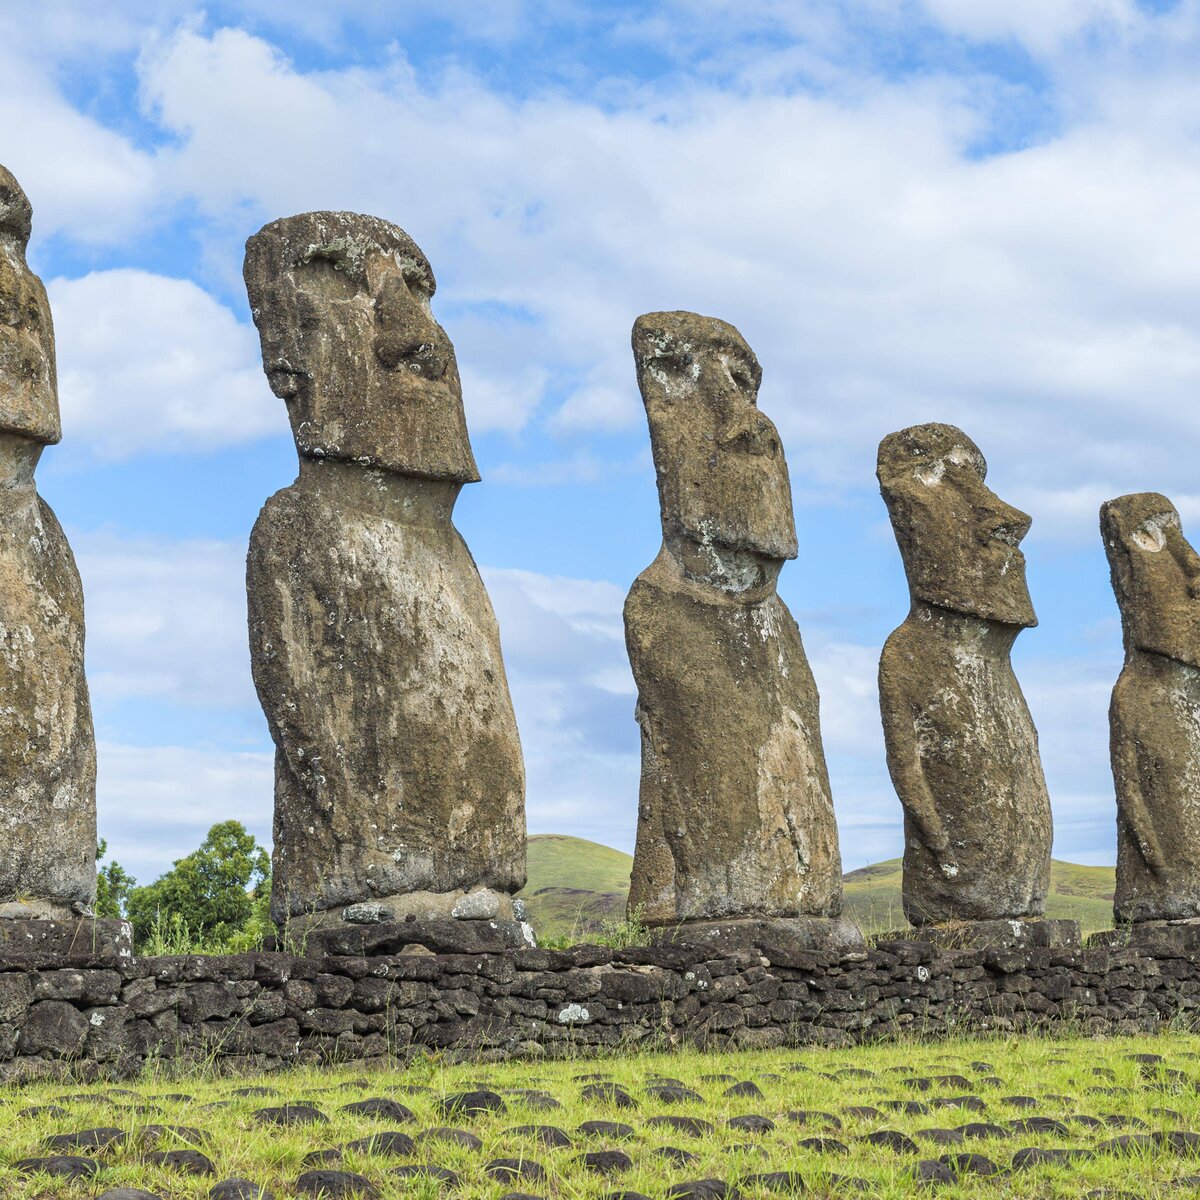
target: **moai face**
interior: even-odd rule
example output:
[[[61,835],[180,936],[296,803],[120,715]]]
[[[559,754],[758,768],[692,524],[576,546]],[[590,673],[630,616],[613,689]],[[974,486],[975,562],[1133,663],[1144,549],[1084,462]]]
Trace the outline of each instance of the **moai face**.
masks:
[[[1107,501],[1101,508],[1101,529],[1128,648],[1148,651],[1200,668],[1200,557],[1183,536],[1179,514],[1168,498],[1156,493],[1139,493]]]
[[[774,582],[782,562],[798,554],[789,479],[780,437],[772,422],[756,406],[762,371],[752,350],[734,327],[722,321],[685,312],[663,312],[640,316],[633,328],[633,346],[639,387],[646,407],[659,489],[664,540],[687,574],[732,593],[742,592]]]
[[[265,370],[274,393],[287,402],[292,429],[300,456],[355,462],[408,475],[466,483],[480,479],[468,440],[454,347],[431,313],[430,304],[436,285],[425,255],[400,228],[376,218],[351,213],[317,212],[283,219],[267,226],[247,242],[245,278],[261,342]]]
[[[1031,627],[1037,624],[1026,581],[1025,560],[1019,545],[1032,524],[1029,516],[1002,501],[985,485],[986,461],[976,445],[960,429],[944,424],[925,424],[891,434],[880,444],[877,473],[904,564],[913,600],[1017,627]]]
[[[57,395],[53,324],[47,295],[40,279],[29,268],[24,257],[31,230],[31,210],[29,201],[13,176],[0,166],[0,432],[19,435],[39,444],[55,444],[62,438]]]

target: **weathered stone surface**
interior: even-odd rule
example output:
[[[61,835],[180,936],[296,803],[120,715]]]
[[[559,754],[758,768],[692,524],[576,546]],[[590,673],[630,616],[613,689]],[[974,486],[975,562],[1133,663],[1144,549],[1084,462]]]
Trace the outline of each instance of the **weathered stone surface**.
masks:
[[[1178,512],[1167,498],[1154,492],[1121,496],[1101,506],[1100,524],[1124,631],[1125,661],[1110,704],[1110,749],[1117,804],[1118,846],[1114,911],[1120,923],[1200,917],[1200,565],[1200,558],[1183,536]]]
[[[0,166],[0,823],[4,830],[4,852],[0,857],[0,917],[66,917],[90,903],[95,891],[95,749],[83,657],[84,630],[82,589],[71,549],[53,513],[37,493],[33,474],[44,446],[60,440],[53,325],[45,288],[26,263],[25,252],[31,229],[30,203],[12,175]]]
[[[426,258],[402,230],[374,217],[326,212],[290,217],[267,226],[248,242],[245,275],[270,386],[286,402],[300,458],[299,479],[267,501],[252,534],[248,564],[250,635],[255,682],[277,747],[273,916],[321,925],[363,920],[365,903],[377,903],[379,921],[452,914],[462,904],[512,919],[511,896],[525,881],[524,772],[494,615],[476,565],[450,517],[461,485],[479,478],[468,442],[453,346],[429,311],[435,283]]]
[[[1063,948],[1081,946],[1081,932],[1079,922],[1066,919],[1000,919],[995,920],[951,922],[936,926],[922,926],[919,938],[945,948],[983,949],[987,948],[1010,949],[1041,947]],[[899,930],[879,935],[877,942],[889,942],[913,937],[912,930]]]
[[[637,837],[629,905],[649,925],[738,916],[838,916],[842,907],[842,887],[837,833],[819,727],[818,694],[795,621],[775,590],[782,563],[797,556],[789,480],[779,433],[755,404],[761,370],[751,349],[734,327],[712,318],[678,312],[645,314],[634,324],[633,351],[649,424],[661,506],[663,548],[654,562],[636,580],[625,604],[626,641],[638,690],[637,718],[642,730],[642,770]]]
[[[796,918],[740,919],[721,921],[690,921],[677,926],[664,927],[655,935],[664,942],[701,946],[708,957],[717,958],[738,950],[754,948],[766,956],[772,964],[790,966],[797,955],[810,955],[813,951],[836,952],[860,948],[865,944],[860,928],[847,918],[795,917]]]
[[[63,965],[78,962],[95,962],[110,959],[127,959],[132,957],[132,930],[128,921],[78,917],[69,919],[29,919],[11,918],[0,922],[0,957],[15,956],[35,956],[40,960],[58,960]]]
[[[909,580],[911,613],[885,644],[879,670],[880,699],[889,769],[905,813],[904,914],[913,925],[1035,916],[1042,914],[1049,880],[1052,821],[1033,722],[1010,663],[1011,646],[1021,630],[1036,625],[1019,544],[1031,524],[1028,516],[1003,502],[985,486],[986,464],[980,450],[960,429],[933,423],[890,434],[879,446],[878,477]]]

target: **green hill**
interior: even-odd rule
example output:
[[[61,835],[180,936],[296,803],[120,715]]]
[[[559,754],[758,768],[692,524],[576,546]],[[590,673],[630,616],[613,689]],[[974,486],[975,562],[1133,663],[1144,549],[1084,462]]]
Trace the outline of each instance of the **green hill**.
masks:
[[[1051,870],[1051,888],[1047,899],[1046,916],[1079,920],[1085,935],[1091,932],[1112,927],[1112,901],[1115,884],[1114,868],[1085,866],[1053,860]],[[867,934],[903,928],[905,924],[901,900],[902,862],[898,858],[870,865],[848,873],[845,877],[846,912]]]
[[[562,835],[535,835],[529,838],[527,855],[528,881],[520,896],[526,903],[530,921],[541,937],[558,937],[573,935],[584,939],[589,932],[596,932],[606,920],[620,921],[624,918],[633,856],[621,851],[584,839]]]
[[[563,835],[535,835],[528,840],[528,883],[522,894],[535,929],[544,937],[579,936],[597,931],[605,921],[624,918],[632,859],[627,853],[593,842]],[[1047,903],[1047,916],[1078,919],[1085,934],[1111,927],[1115,868],[1084,866],[1055,860],[1052,864],[1051,890]],[[846,912],[868,935],[905,926],[901,901],[901,859],[891,859],[849,872],[845,877]]]

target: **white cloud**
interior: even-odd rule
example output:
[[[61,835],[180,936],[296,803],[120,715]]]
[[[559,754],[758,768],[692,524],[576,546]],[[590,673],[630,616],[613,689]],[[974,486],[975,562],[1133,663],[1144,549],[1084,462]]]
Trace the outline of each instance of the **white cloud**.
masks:
[[[1015,39],[1035,52],[1044,53],[1058,49],[1063,41],[1086,30],[1100,29],[1114,32],[1130,30],[1140,23],[1140,15],[1134,0],[923,0],[928,11],[950,31],[977,40]]]
[[[55,316],[65,451],[85,447],[97,457],[116,461],[143,453],[204,452],[288,429],[282,404],[271,394],[261,371],[257,334],[195,283],[132,269],[97,271],[78,279],[54,279],[48,287]]]
[[[98,769],[97,798],[99,835],[108,841],[108,857],[121,862],[143,885],[153,881],[176,860],[196,849],[213,823],[233,818],[240,821],[265,845],[271,845],[273,754],[264,752],[235,752],[180,746],[142,746],[100,741],[97,748]]]
[[[89,681],[96,705],[132,698],[153,698],[188,706],[257,710],[257,703],[250,678],[245,585],[245,546],[220,541],[122,537],[113,533],[72,533],[72,542],[85,590]]]

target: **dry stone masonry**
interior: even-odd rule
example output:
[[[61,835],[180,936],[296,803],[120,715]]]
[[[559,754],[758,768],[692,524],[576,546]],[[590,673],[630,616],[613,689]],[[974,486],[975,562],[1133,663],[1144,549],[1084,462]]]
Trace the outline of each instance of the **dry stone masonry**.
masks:
[[[615,950],[597,946],[471,954],[295,957],[278,953],[112,960],[29,955],[0,957],[0,1083],[74,1074],[128,1075],[149,1062],[208,1063],[218,1070],[247,1071],[346,1061],[387,1063],[429,1050],[488,1060],[686,1045],[735,1049],[814,1044],[841,1045],[900,1036],[1031,1030],[1120,1033],[1195,1027],[1200,1009],[1200,955],[1176,950],[1043,948],[950,950],[922,940],[899,940],[856,951],[819,953],[759,944],[710,956],[704,945],[680,944]]]
[[[82,588],[71,549],[53,512],[38,494],[33,474],[44,447],[60,440],[53,323],[45,287],[25,262],[32,217],[30,203],[14,177],[0,166],[0,831],[0,917],[19,920],[0,922],[0,945],[53,944],[60,935],[69,945],[77,914],[87,912],[95,891],[96,818],[95,795],[96,760],[90,704],[84,672],[84,620]]]
[[[1034,725],[1010,662],[1011,646],[1022,629],[1036,625],[1020,545],[1031,519],[999,498],[985,486],[986,462],[978,447],[959,428],[929,423],[893,433],[880,443],[877,476],[905,566],[913,606],[905,622],[888,637],[880,660],[879,691],[889,770],[904,809],[903,911],[913,926],[1026,918],[1042,915],[1049,881],[1052,821]],[[1000,934],[1003,927],[989,926],[987,935]]]
[[[757,918],[790,919],[797,936],[817,943],[859,938],[853,926],[837,920],[843,905],[838,835],[819,727],[818,694],[795,621],[775,590],[781,566],[797,554],[788,472],[778,431],[755,404],[762,368],[738,330],[720,320],[681,311],[640,316],[633,330],[633,353],[649,424],[661,506],[663,545],[657,559],[636,579],[625,604],[626,641],[638,690],[637,715],[642,737],[642,776],[629,908],[652,926],[674,926]],[[724,941],[735,931],[706,926]]]
[[[453,346],[429,309],[436,284],[427,258],[403,230],[378,218],[322,211],[273,222],[248,241],[244,273],[270,387],[285,402],[300,458],[299,478],[267,501],[252,534],[247,572],[253,673],[277,750],[272,909],[275,922],[344,950],[374,927],[423,920],[471,923],[478,949],[523,941],[511,897],[525,882],[524,771],[495,618],[476,566],[451,517],[461,487],[479,478],[469,443]]]
[[[1184,537],[1177,510],[1165,496],[1143,492],[1110,500],[1101,507],[1101,529],[1123,627],[1126,655],[1123,670],[1113,690],[1110,712],[1112,770],[1116,789],[1118,846],[1115,911],[1118,922],[1151,926],[1138,931],[1164,937],[1163,922],[1195,922],[1200,914],[1200,558]],[[1175,937],[1192,936],[1200,947],[1200,926],[1174,927]]]

